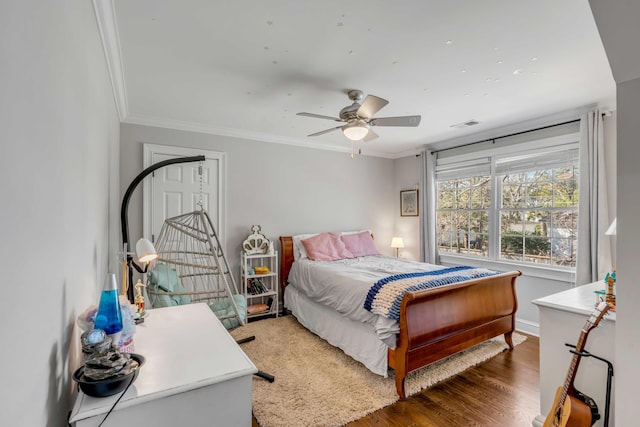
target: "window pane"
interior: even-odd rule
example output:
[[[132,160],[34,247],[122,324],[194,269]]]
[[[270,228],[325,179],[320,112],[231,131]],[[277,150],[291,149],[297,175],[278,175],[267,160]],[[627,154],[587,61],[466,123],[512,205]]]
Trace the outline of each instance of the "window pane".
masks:
[[[463,179],[455,179],[438,182],[438,204],[436,213],[437,229],[437,243],[439,252],[452,253],[484,257],[488,256],[489,214],[489,208],[491,204],[491,176],[476,176]]]
[[[456,196],[454,204],[454,209],[468,209],[470,205],[470,182],[468,179],[456,181]]]
[[[552,181],[551,180],[553,176],[553,171],[552,169],[546,170],[548,169],[544,169],[542,170],[538,170],[532,171],[529,173],[527,175],[529,182],[530,182]]]
[[[442,182],[439,182],[437,186],[438,188],[438,199],[437,203],[438,209],[449,209],[453,207],[454,193],[451,185],[453,181],[446,181]]]
[[[523,237],[520,235],[503,235],[500,242],[501,244],[500,258],[503,259],[508,260],[523,261]]]
[[[574,208],[570,210],[554,211],[551,216],[550,235],[552,238],[552,259],[554,265],[575,267],[576,257],[576,246],[575,244],[577,236],[577,212]]]
[[[550,264],[550,259],[551,253],[550,246],[550,239],[545,237],[531,236],[529,232],[525,232],[524,246],[524,261],[529,262],[545,264]]]
[[[489,239],[489,234],[477,233],[475,236],[475,241],[472,241],[470,252],[475,255],[483,257],[488,257]]]
[[[455,227],[455,231],[453,234],[453,239],[452,246],[456,249],[458,253],[468,253],[468,232],[469,216],[469,212],[465,211],[458,211],[453,214],[453,223]]]
[[[476,211],[470,213],[470,227],[468,233],[469,253],[479,256],[485,257],[488,256],[488,242],[489,224],[488,211]]]
[[[521,235],[523,230],[523,224],[522,215],[520,211],[502,211],[500,223],[501,223],[501,234],[514,235]]]
[[[551,264],[558,266],[575,267],[576,263],[576,259],[577,239],[569,238],[568,239],[554,238],[552,240],[551,249],[552,253]]]
[[[558,181],[555,187],[554,200],[554,207],[577,207],[578,199],[577,195],[578,193],[578,182],[574,179]]]
[[[471,212],[470,219],[470,229],[472,232],[479,233],[488,234],[489,230],[489,222],[488,211],[475,211]]]
[[[576,237],[577,231],[577,210],[562,210],[560,211],[554,211],[550,216],[551,220],[550,227],[551,227],[550,234],[553,237],[563,238]]]
[[[438,250],[441,252],[451,252],[452,240],[451,229],[452,231],[451,222],[451,213],[447,211],[445,212],[437,212],[437,234]]]
[[[514,184],[519,184],[526,181],[526,173],[511,173],[504,175],[504,176],[503,180],[505,184],[516,183]]]
[[[502,189],[502,208],[517,208],[524,207],[525,193],[525,187],[521,184],[503,184]]]
[[[527,197],[526,206],[530,208],[541,207],[551,207],[553,203],[553,187],[552,182],[540,180],[541,181],[532,182],[527,188]]]
[[[489,209],[491,202],[491,180],[489,176],[471,177],[471,209]]]
[[[553,176],[556,181],[560,180],[564,180],[575,179],[576,177],[575,173],[577,168],[572,167],[574,166],[569,166],[567,167],[557,168],[553,170]]]

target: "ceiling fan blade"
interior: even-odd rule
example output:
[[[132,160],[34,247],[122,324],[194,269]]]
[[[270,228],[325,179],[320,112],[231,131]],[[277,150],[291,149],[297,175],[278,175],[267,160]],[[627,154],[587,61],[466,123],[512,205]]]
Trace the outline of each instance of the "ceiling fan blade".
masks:
[[[418,126],[421,120],[421,115],[416,115],[414,116],[386,117],[384,118],[375,118],[370,120],[368,124],[375,126],[399,126],[414,127]]]
[[[367,134],[361,141],[363,142],[367,142],[372,140],[379,137],[378,136],[372,129],[369,129],[368,133]]]
[[[339,126],[337,127],[328,129],[318,132],[308,135],[308,137],[310,137],[322,135],[342,128],[344,126]]]
[[[377,112],[387,105],[388,101],[384,99],[368,94],[357,111],[357,115],[362,118],[369,119]]]
[[[315,118],[319,118],[337,121],[343,121],[343,120],[339,118],[322,115],[312,113],[300,112],[296,115],[310,117]]]

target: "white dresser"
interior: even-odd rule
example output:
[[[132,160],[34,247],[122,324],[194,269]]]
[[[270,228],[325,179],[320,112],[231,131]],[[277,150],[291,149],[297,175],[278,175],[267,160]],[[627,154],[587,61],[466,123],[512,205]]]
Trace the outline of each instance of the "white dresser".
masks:
[[[604,290],[605,286],[604,282],[595,282],[552,295],[533,301],[539,308],[540,329],[540,400],[541,414],[533,420],[533,426],[541,426],[552,405],[557,387],[564,385],[572,355],[565,343],[575,345],[588,318],[594,310],[597,299],[596,290]],[[601,418],[593,426],[600,427],[604,425],[605,403],[607,375],[607,364],[590,357],[582,357],[574,382],[576,389],[596,400]],[[614,363],[615,323],[615,313],[609,311],[596,329],[591,330],[588,336],[585,350]],[[614,390],[615,375],[612,384],[609,427],[615,426],[613,388]]]
[[[146,360],[137,378],[109,416],[103,426],[149,425],[166,426],[251,426],[251,409],[252,375],[257,372],[256,368],[205,303],[180,306],[149,310],[148,315],[143,324],[138,325],[134,339],[136,353],[142,354]],[[70,423],[77,427],[98,426],[119,395],[102,398],[90,397],[79,391],[70,418]]]

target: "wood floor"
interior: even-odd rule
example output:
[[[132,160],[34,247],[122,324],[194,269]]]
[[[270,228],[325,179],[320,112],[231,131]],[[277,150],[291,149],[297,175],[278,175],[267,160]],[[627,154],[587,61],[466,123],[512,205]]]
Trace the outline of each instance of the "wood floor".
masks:
[[[527,340],[512,351],[506,351],[485,362],[416,395],[379,410],[361,419],[346,425],[350,427],[381,427],[392,426],[415,427],[452,427],[475,426],[508,427],[530,427],[534,417],[539,414],[539,338],[528,335]],[[252,427],[260,427],[254,418]]]

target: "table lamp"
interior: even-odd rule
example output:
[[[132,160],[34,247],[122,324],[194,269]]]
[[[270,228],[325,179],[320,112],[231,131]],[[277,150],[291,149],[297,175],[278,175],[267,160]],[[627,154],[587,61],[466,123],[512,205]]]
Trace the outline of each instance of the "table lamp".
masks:
[[[391,247],[396,249],[396,256],[398,259],[399,255],[399,248],[404,248],[404,244],[403,239],[402,237],[394,237],[392,238]]]

